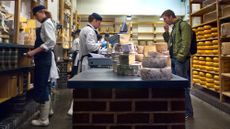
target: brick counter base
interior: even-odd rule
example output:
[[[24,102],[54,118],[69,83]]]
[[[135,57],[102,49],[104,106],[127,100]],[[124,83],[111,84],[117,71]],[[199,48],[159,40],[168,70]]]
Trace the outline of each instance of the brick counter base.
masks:
[[[74,101],[73,125],[73,129],[185,129],[185,119],[184,115],[185,111],[184,102],[184,89],[179,89],[143,88],[112,88],[106,88],[102,89],[92,88],[87,89],[75,89],[73,93]]]

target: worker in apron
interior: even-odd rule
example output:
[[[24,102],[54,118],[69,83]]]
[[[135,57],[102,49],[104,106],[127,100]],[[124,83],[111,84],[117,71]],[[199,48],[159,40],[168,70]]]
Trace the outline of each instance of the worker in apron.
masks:
[[[88,20],[89,23],[81,30],[79,40],[80,38],[80,46],[79,53],[77,56],[77,63],[75,63],[78,67],[78,73],[85,71],[89,69],[88,61],[88,57],[90,57],[90,53],[98,53],[98,52],[101,47],[101,43],[98,43],[98,33],[96,29],[99,28],[102,20],[102,18],[99,14],[95,13],[89,15]],[[70,108],[67,113],[68,115],[72,116],[73,112],[73,102],[72,100]]]
[[[36,35],[35,48],[27,53],[27,56],[32,57],[34,57],[35,68],[34,75],[34,88],[32,92],[33,93],[33,97],[36,102],[40,104],[39,108],[40,114],[38,119],[31,122],[32,125],[37,126],[48,126],[49,124],[50,103],[50,86],[49,81],[51,73],[52,66],[54,59],[54,55],[52,51],[56,43],[56,39],[55,32],[56,29],[54,23],[52,22],[50,13],[48,12],[44,6],[40,5],[37,6],[33,8],[33,13],[36,19],[41,23],[41,27],[36,29]]]
[[[88,22],[87,26],[86,26],[81,30],[80,37],[80,42],[79,59],[79,67],[78,72],[81,72],[86,70],[89,69],[88,60],[89,55],[90,57],[90,53],[98,53],[99,50],[101,46],[101,43],[98,43],[97,34],[98,36],[97,30],[100,26],[102,19],[102,18],[99,14],[95,13],[92,13],[88,18]]]

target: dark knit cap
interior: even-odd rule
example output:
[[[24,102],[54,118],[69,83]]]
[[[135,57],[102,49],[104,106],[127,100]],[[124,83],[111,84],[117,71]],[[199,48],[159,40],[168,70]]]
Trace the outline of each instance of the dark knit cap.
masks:
[[[46,9],[46,7],[42,5],[37,5],[39,6],[35,6],[32,10],[33,11],[33,15],[34,15],[38,12],[44,9]]]
[[[102,17],[98,14],[96,13],[92,13],[91,16],[93,16],[96,20],[101,21],[102,21]]]

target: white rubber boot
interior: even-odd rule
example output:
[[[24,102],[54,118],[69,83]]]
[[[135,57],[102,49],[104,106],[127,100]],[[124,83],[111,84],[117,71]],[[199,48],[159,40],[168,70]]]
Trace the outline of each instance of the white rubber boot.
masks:
[[[52,117],[54,115],[53,106],[53,99],[51,98],[53,98],[52,94],[49,96],[50,104],[49,117]]]
[[[46,102],[44,103],[46,104],[41,104],[40,107],[40,114],[39,119],[35,120],[32,120],[31,124],[34,126],[43,127],[50,125],[49,124],[49,119],[50,105],[50,100]]]
[[[71,106],[67,114],[71,116],[73,115],[73,100],[71,103]]]

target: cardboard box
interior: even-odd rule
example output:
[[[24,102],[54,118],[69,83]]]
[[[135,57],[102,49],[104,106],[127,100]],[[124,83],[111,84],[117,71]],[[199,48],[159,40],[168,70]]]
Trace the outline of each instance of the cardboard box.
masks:
[[[230,23],[225,23],[221,25],[221,36],[224,37],[230,37]]]

